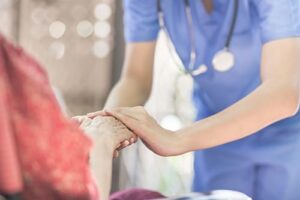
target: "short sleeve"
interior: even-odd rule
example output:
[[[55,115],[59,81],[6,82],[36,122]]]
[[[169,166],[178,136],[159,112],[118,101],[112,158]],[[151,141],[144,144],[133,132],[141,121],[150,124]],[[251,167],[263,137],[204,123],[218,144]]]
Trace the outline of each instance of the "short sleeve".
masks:
[[[136,42],[149,41],[156,40],[159,31],[159,27],[157,7],[157,0],[124,0],[124,28],[125,40],[128,42]]]
[[[280,39],[292,37],[300,37],[300,0],[253,0],[255,6],[257,10],[258,17],[261,34],[262,43],[266,43],[270,41]]]

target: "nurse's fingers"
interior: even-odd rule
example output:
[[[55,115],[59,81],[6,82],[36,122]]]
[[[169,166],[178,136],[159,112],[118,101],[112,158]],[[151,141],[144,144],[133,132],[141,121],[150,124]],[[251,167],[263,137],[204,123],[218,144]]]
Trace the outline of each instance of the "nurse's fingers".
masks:
[[[142,106],[138,106],[136,107],[123,107],[111,109],[105,110],[98,111],[90,113],[87,114],[87,117],[92,118],[92,119],[98,116],[108,116],[109,114],[108,110],[112,110],[116,112],[120,112],[132,117],[132,118],[139,119],[142,115],[143,108]]]
[[[90,113],[87,114],[87,117],[92,118],[94,118],[98,116],[107,116],[107,114],[105,110],[100,110],[102,111],[98,111]]]
[[[133,144],[137,142],[137,136],[130,138],[130,143]]]
[[[138,125],[138,120],[129,115],[119,112],[117,112],[113,110],[107,110],[106,112],[110,115],[121,121],[123,123],[131,130],[134,132],[134,128]]]
[[[122,142],[120,148],[119,147],[120,150],[130,145],[131,145],[129,140],[126,140]]]
[[[140,120],[142,119],[145,113],[144,110],[144,108],[139,106],[140,107],[124,107],[116,108],[108,110],[105,111],[109,114],[110,112],[121,113],[135,119],[139,121]]]
[[[142,106],[138,106],[134,107],[125,107],[115,108],[115,109],[120,111],[121,112],[126,112],[131,113],[136,115],[140,115],[145,113],[146,111],[144,107]]]

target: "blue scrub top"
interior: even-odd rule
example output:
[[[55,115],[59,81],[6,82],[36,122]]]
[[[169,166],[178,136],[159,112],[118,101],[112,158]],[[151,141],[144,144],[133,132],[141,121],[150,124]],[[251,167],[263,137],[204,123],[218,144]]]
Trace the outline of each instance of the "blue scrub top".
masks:
[[[200,0],[190,0],[196,38],[196,50],[197,56],[195,68],[203,63],[209,67],[208,72],[199,76],[194,78],[194,92],[193,97],[195,105],[198,111],[197,120],[216,113],[231,105],[247,95],[257,87],[260,83],[260,65],[262,45],[271,41],[279,39],[300,36],[300,0],[240,0],[238,13],[238,17],[230,49],[235,54],[235,66],[228,72],[218,72],[213,69],[212,64],[212,60],[215,53],[223,48],[228,32],[232,18],[234,1],[222,0],[214,0],[214,9],[212,13],[208,14]],[[124,0],[124,6],[125,16],[124,20],[125,26],[125,38],[127,42],[140,42],[156,40],[160,29],[158,19],[157,0]],[[183,0],[162,0],[161,5],[164,12],[166,26],[178,54],[186,67],[189,63],[191,49],[186,14]],[[274,126],[281,126],[295,124],[298,122],[299,114],[297,116],[284,120],[273,125]]]
[[[300,0],[240,0],[237,22],[230,49],[234,53],[236,61],[234,67],[228,72],[218,72],[213,70],[211,62],[215,53],[224,47],[233,12],[233,0],[214,0],[214,10],[209,16],[204,8],[201,0],[190,0],[196,38],[196,48],[197,58],[195,68],[203,63],[209,67],[208,72],[194,78],[194,86],[193,99],[198,112],[196,121],[216,113],[233,104],[254,90],[260,83],[260,69],[261,51],[263,44],[280,39],[300,36]],[[299,199],[299,189],[300,171],[294,166],[299,166],[300,136],[300,113],[295,116],[278,122],[246,138],[210,149],[195,152],[194,168],[195,172],[193,188],[194,191],[208,191],[214,189],[231,189],[240,191],[252,196],[254,199],[261,200],[269,199],[280,200],[286,199],[290,200]],[[127,42],[140,42],[157,40],[159,28],[156,0],[124,0],[125,22],[125,37]],[[191,46],[189,38],[187,21],[183,0],[161,0],[164,13],[166,26],[177,52],[186,67],[189,63]],[[274,194],[275,189],[277,197],[269,197]]]

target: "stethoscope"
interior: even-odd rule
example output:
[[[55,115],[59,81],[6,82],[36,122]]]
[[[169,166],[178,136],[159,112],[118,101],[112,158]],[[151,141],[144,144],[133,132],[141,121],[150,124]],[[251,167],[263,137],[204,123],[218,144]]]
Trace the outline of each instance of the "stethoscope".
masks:
[[[239,0],[234,0],[234,10],[230,26],[226,40],[223,49],[217,52],[214,56],[212,60],[212,64],[214,69],[219,72],[225,72],[231,69],[234,65],[235,61],[234,54],[230,51],[230,47],[233,35],[233,32],[235,28],[238,12],[238,6]],[[178,59],[181,61],[180,68],[183,72],[188,74],[192,76],[198,76],[204,73],[208,70],[207,66],[203,64],[196,68],[194,68],[196,60],[196,51],[195,32],[193,22],[191,9],[190,5],[189,0],[184,0],[185,6],[185,10],[187,18],[188,24],[189,34],[189,38],[191,47],[190,58],[190,62],[185,70],[182,60]],[[169,33],[165,25],[164,14],[161,5],[161,0],[158,0],[157,3],[158,15],[159,23],[160,27],[166,35],[167,39],[168,47],[171,52],[177,52],[172,44]]]

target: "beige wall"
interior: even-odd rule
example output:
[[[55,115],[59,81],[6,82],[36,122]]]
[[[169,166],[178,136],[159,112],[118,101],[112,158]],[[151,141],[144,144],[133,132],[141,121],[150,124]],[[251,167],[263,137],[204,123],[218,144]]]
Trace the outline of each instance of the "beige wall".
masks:
[[[77,26],[80,21],[89,21],[93,26],[98,20],[94,14],[95,6],[101,3],[105,3],[114,9],[113,1],[107,0],[50,0],[0,0],[0,29],[8,37],[14,39],[14,38],[44,66],[48,73],[52,84],[61,91],[66,101],[70,115],[81,114],[101,108],[111,84],[112,53],[102,58],[95,56],[93,52],[93,48],[96,42],[108,44],[111,50],[113,49],[113,35],[112,31],[107,37],[97,38],[94,33],[86,38],[80,37],[77,32]],[[65,24],[65,31],[62,37],[58,38],[53,38],[49,33],[49,27],[55,21],[59,21]],[[105,20],[111,24],[114,19],[113,15]]]
[[[17,35],[18,29],[17,31],[18,23],[18,16],[17,11],[19,7],[18,1],[16,0],[0,0],[0,32],[6,36],[8,38],[15,41],[17,39]]]

